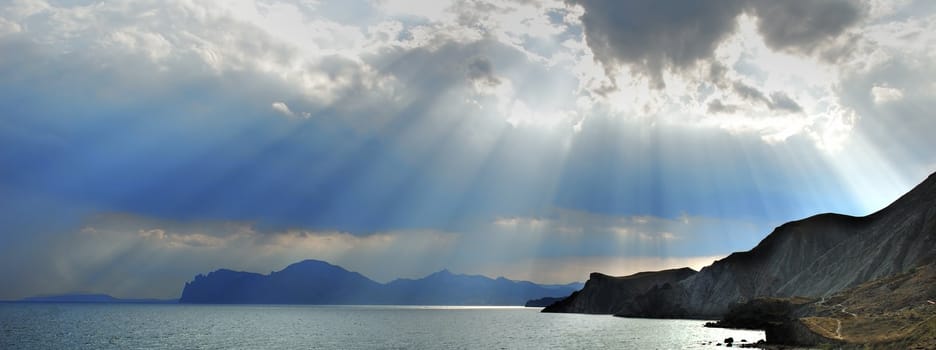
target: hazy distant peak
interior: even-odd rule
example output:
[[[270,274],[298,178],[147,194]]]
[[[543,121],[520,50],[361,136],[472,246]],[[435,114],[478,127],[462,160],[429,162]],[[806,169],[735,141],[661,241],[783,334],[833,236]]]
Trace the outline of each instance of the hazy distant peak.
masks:
[[[324,261],[312,259],[307,259],[289,265],[280,271],[284,271],[294,269],[324,268],[331,268],[344,269],[340,267],[329,263]]]

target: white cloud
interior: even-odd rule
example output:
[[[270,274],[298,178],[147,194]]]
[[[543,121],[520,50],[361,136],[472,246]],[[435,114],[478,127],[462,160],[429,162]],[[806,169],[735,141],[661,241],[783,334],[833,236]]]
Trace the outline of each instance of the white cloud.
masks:
[[[875,19],[891,15],[910,4],[914,1],[912,0],[867,0],[867,2],[870,6],[869,15],[872,19]]]
[[[902,90],[884,85],[874,85],[871,90],[871,94],[875,103],[880,104],[897,101],[903,98],[903,94]]]
[[[503,53],[491,58],[499,85],[473,88],[473,92],[495,97],[493,105],[467,95],[463,99],[482,108],[477,114],[496,116],[515,128],[542,128],[551,132],[573,133],[580,130],[584,120],[598,114],[611,114],[617,117],[644,119],[649,123],[667,119],[675,125],[724,128],[736,133],[756,133],[769,143],[779,143],[796,134],[823,135],[821,149],[841,148],[829,143],[847,138],[848,127],[822,122],[823,102],[831,99],[839,74],[812,57],[769,49],[753,15],[741,14],[737,31],[731,32],[712,52],[712,62],[727,68],[724,79],[747,82],[767,96],[787,96],[784,104],[772,102],[762,106],[744,100],[710,80],[704,63],[698,71],[661,72],[667,88],[659,92],[648,88],[652,81],[623,67],[610,79],[580,33],[583,9],[560,1],[503,3],[482,1],[463,3],[431,1],[424,4],[389,0],[376,2],[378,17],[360,25],[331,19],[316,9],[318,4],[288,1],[195,3],[179,1],[60,7],[44,2],[18,2],[0,19],[0,30],[17,31],[26,23],[36,41],[68,51],[98,45],[106,49],[99,58],[93,51],[84,53],[103,65],[118,65],[139,55],[152,62],[155,69],[173,71],[203,64],[219,74],[250,71],[277,81],[291,93],[290,105],[276,101],[272,109],[289,117],[308,116],[295,110],[335,109],[356,124],[378,129],[415,98],[435,92],[418,90],[423,87],[465,92],[462,81],[446,87],[414,84],[415,76],[403,77],[388,72],[387,65],[406,65],[404,61],[388,62],[383,56],[404,50],[444,51],[446,45],[472,45],[485,50],[493,41]],[[733,108],[730,117],[708,111],[715,100]],[[448,110],[433,110],[432,117],[450,115],[453,110],[469,111],[453,104]],[[29,23],[36,13],[48,13],[49,23]],[[426,65],[445,65],[451,56],[440,54]],[[881,40],[894,36],[880,27],[871,37]],[[780,106],[802,106],[802,113],[787,113]],[[486,132],[499,132],[497,125],[486,124]],[[545,84],[530,83],[543,79]]]
[[[223,11],[226,17],[249,24],[267,33],[278,42],[296,48],[303,56],[312,57],[339,54],[353,55],[358,53],[367,41],[365,28],[320,16],[315,4],[308,4],[301,1],[241,1],[237,2],[221,0],[214,3],[204,3],[205,7]]]
[[[512,217],[508,218],[499,218],[493,221],[494,226],[510,230],[540,231],[549,227],[550,223],[545,219],[526,217]]]
[[[21,26],[17,23],[8,20],[0,16],[0,36],[9,34],[18,33],[22,30]]]
[[[417,16],[439,22],[450,21],[454,19],[454,15],[449,10],[455,1],[447,0],[380,0],[376,3],[391,15]]]
[[[169,57],[173,49],[172,44],[167,41],[160,33],[143,31],[138,28],[127,28],[111,32],[103,41],[102,45],[121,45],[126,50],[130,52],[137,52],[147,57],[152,61],[157,63]]]
[[[276,101],[278,102],[273,102],[271,106],[273,110],[284,115],[288,117],[296,117],[296,115],[284,102]]]
[[[515,217],[499,218],[491,222],[491,228],[477,228],[478,233],[462,238],[466,240],[478,240],[478,244],[487,240],[514,247],[513,251],[522,256],[524,252],[521,247],[533,247],[549,241],[552,254],[573,255],[610,254],[628,256],[654,251],[683,252],[698,250],[695,245],[706,239],[717,239],[728,233],[748,235],[758,233],[758,227],[751,222],[684,215],[674,218],[665,218],[647,215],[604,215],[577,211],[556,209],[548,215],[536,217]],[[537,255],[537,251],[531,251],[526,254]]]

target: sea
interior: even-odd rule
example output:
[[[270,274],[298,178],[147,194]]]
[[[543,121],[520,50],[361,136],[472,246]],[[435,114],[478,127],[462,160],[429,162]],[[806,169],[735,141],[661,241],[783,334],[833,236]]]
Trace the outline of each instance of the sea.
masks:
[[[0,349],[710,349],[731,336],[737,344],[765,339],[762,331],[703,328],[704,321],[621,318],[604,315],[543,314],[539,308],[507,307],[242,305],[23,303],[0,303]]]

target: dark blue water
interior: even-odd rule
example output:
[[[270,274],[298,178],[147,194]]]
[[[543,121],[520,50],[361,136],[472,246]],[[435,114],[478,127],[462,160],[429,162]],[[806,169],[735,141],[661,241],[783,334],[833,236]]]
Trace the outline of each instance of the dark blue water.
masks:
[[[704,343],[730,337],[755,341],[764,337],[763,332],[703,328],[703,321],[630,319],[591,315],[543,314],[532,308],[391,307],[381,306],[236,306],[190,305],[64,304],[0,304],[0,349],[362,349],[596,349],[605,348],[661,349],[714,348]]]

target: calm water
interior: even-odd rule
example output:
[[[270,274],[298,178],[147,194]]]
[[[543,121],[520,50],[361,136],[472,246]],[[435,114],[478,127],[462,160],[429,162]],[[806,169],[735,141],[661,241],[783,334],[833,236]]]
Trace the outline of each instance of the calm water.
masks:
[[[543,314],[532,308],[457,308],[435,307],[332,306],[242,306],[63,304],[0,304],[0,349],[344,349],[585,349],[589,348],[660,349],[716,348],[702,343],[731,337],[753,341],[764,338],[763,332],[703,328],[704,321],[628,319],[605,316],[558,314]]]

